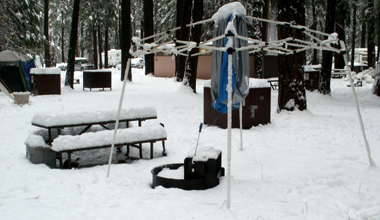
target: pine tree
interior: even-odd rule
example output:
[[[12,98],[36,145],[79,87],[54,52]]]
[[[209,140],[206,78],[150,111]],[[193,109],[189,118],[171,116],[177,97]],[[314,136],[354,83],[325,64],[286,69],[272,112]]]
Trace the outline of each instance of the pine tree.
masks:
[[[198,56],[190,56],[199,52],[199,48],[193,48],[189,53],[189,55],[186,62],[186,68],[184,84],[190,86],[192,89],[195,94],[196,92],[196,84],[197,72],[198,60]],[[203,0],[194,0],[192,12],[192,23],[202,20],[203,10]],[[198,25],[191,27],[191,29],[190,40],[197,43],[200,43],[202,25]]]
[[[126,71],[127,73],[127,62],[128,60],[131,56],[129,52],[131,43],[131,21],[130,0],[122,0],[121,8],[122,12],[121,23],[121,34],[120,34],[123,41],[121,41],[122,60],[121,67],[121,81],[122,81],[127,77],[128,81],[132,81],[132,74],[129,68],[128,73],[130,73],[126,76],[125,75]]]
[[[346,41],[346,28],[347,24],[350,24],[350,13],[347,13],[347,10],[350,10],[351,6],[350,8],[349,1],[347,0],[337,0],[336,11],[335,32],[338,33],[339,39],[344,41],[345,43]],[[340,69],[344,69],[345,65],[343,55],[336,53],[334,53],[335,68]]]
[[[72,17],[72,21],[70,39],[70,46],[68,52],[68,64],[66,73],[65,86],[69,86],[74,89],[74,74],[75,56],[75,52],[78,34],[78,26],[79,14],[80,0],[74,0],[73,12]]]
[[[307,108],[302,66],[304,65],[304,53],[298,53],[293,55],[279,55],[279,85],[278,108],[278,113],[282,110],[295,110],[293,109],[306,110],[306,106]],[[278,7],[279,11],[278,16],[278,20],[299,24],[297,25],[305,25],[305,0],[290,0],[288,1],[278,1]],[[301,31],[281,25],[278,29],[278,39],[284,39],[291,36],[299,39],[303,39],[303,35]]]
[[[184,26],[190,23],[191,15],[191,13],[192,1],[184,0],[177,0],[177,10],[176,25],[177,27],[181,27],[181,29],[177,30],[176,33],[176,39],[181,40],[188,41],[189,39],[189,28]],[[181,82],[183,81],[185,68],[186,58],[186,57],[179,55],[177,57],[176,55],[175,75],[176,81]],[[183,45],[180,43],[176,43],[176,47],[177,46]]]
[[[367,23],[366,23],[368,28],[367,37],[367,57],[368,67],[376,68],[375,67],[375,61],[376,57],[375,52],[375,36],[376,30],[375,32],[376,14],[373,0],[368,0],[368,6],[366,14],[367,16]]]
[[[318,91],[323,94],[330,94],[331,92],[331,71],[333,52],[329,51],[323,51],[322,54],[322,65],[319,83]],[[329,0],[327,3],[327,8],[326,21],[325,32],[328,33],[334,33],[335,16],[336,0]]]
[[[255,76],[257,78],[262,78],[262,66],[263,56],[263,52],[256,52],[254,55]],[[258,40],[262,40],[262,22],[257,20],[253,20],[253,29],[254,35],[253,33],[253,38]],[[264,3],[262,0],[257,0],[259,1],[254,1],[253,8],[253,16],[256,17],[261,18],[263,13],[262,14]]]
[[[153,35],[154,26],[153,17],[153,0],[144,0],[144,33],[146,36],[150,36]],[[152,54],[147,54],[149,55],[145,55],[145,73],[146,75],[150,74],[154,74],[154,55]],[[143,43],[152,43],[153,41],[153,39],[152,38]]]
[[[7,0],[2,2],[2,6],[0,8],[0,50],[11,49],[20,52],[26,52],[34,54],[40,54],[44,45],[48,44],[39,25],[42,23],[41,16],[43,9],[42,2],[37,0]]]
[[[70,1],[50,0],[50,8],[49,12],[50,22],[50,30],[51,36],[50,40],[53,44],[57,46],[57,48],[61,56],[61,62],[66,62],[65,55],[67,52],[66,47],[68,43],[69,33],[71,21],[72,9],[72,4],[69,5]]]

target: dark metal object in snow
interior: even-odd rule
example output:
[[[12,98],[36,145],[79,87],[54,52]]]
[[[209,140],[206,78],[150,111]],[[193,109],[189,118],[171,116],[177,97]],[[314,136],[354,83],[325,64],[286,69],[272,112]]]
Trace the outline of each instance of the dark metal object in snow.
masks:
[[[224,176],[224,169],[221,165],[221,151],[217,159],[209,159],[203,162],[198,161],[194,162],[192,157],[188,157],[184,160],[184,164],[180,163],[172,164],[167,164],[156,167],[152,170],[153,181],[152,186],[154,188],[157,186],[162,186],[166,188],[178,188],[186,190],[200,190],[212,188],[219,184],[219,177]],[[184,165],[184,179],[175,179],[162,177],[158,175],[163,169],[167,168],[171,170],[176,170]]]

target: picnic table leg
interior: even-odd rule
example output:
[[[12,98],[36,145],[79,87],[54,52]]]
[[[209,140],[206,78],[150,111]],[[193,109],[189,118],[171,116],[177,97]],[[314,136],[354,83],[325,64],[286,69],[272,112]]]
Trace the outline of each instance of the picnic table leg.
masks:
[[[59,155],[59,160],[61,170],[63,167],[62,154],[62,153],[57,154]]]
[[[68,167],[66,168],[71,169],[72,168],[71,157],[71,152],[66,153],[68,154],[68,160],[67,158],[68,163]]]
[[[162,155],[165,156],[166,156],[165,142],[165,140],[163,140],[162,143],[163,150]]]
[[[51,132],[51,128],[48,128],[48,142],[51,143],[52,141]]]
[[[126,145],[126,152],[125,156],[129,157],[129,145]]]
[[[87,131],[92,125],[87,125],[89,126],[85,126],[87,127],[82,131],[78,134],[80,135]]]
[[[142,159],[143,158],[142,153],[142,145],[143,144],[139,143],[139,149],[140,159]]]
[[[153,146],[153,142],[150,142],[150,159],[153,159],[153,149],[154,151]]]

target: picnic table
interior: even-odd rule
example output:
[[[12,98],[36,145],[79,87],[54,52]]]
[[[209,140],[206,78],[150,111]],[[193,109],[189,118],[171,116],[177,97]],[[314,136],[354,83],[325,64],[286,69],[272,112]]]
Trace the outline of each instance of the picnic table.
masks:
[[[339,78],[346,77],[347,75],[347,70],[345,69],[333,69],[331,73],[331,77],[334,78]]]
[[[36,113],[32,119],[31,124],[35,126],[43,128],[48,129],[48,137],[47,142],[50,143],[52,142],[52,135],[51,133],[52,129],[57,129],[60,135],[60,130],[69,127],[75,127],[86,126],[79,134],[81,134],[85,132],[94,125],[99,125],[108,130],[111,129],[106,125],[112,123],[116,123],[117,114],[117,110],[94,110],[90,111],[50,112],[42,112]],[[157,119],[157,110],[153,107],[135,107],[133,108],[125,108],[121,110],[119,121],[121,123],[125,122],[128,129],[130,121],[137,121],[139,126],[143,123],[141,122],[150,119]]]
[[[102,131],[86,133],[81,135],[62,135],[53,140],[51,150],[57,153],[60,164],[60,168],[64,168],[63,158],[62,154],[67,153],[67,168],[72,168],[71,153],[78,151],[91,150],[111,147],[113,142],[113,136],[114,132],[109,130],[104,130]],[[127,151],[126,156],[129,156],[129,147],[134,147],[139,149],[139,154],[141,159],[143,158],[142,151],[142,143],[150,143],[150,159],[153,159],[153,151],[154,143],[158,141],[162,141],[162,149],[163,147],[162,155],[165,156],[165,140],[167,139],[167,135],[163,125],[149,125],[149,126],[126,128],[118,130],[114,146],[117,147],[127,146]]]
[[[270,79],[268,80],[267,80],[273,90],[278,89],[278,79]]]

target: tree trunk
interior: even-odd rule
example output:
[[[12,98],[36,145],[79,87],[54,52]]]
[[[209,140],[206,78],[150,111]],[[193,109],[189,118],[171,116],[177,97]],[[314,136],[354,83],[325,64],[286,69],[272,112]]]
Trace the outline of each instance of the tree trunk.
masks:
[[[183,40],[187,41],[189,37],[189,29],[184,26],[189,23],[190,23],[192,1],[186,0],[177,0],[177,11],[176,26],[179,27],[184,27],[179,30],[176,31],[176,38],[179,40]],[[176,62],[175,71],[176,81],[181,82],[183,81],[185,68],[186,61],[186,57],[181,55],[177,55],[179,56],[176,56]],[[176,46],[179,46],[183,44],[177,43],[176,42]]]
[[[102,69],[103,68],[102,53],[101,55],[102,51],[102,43],[101,34],[100,27],[99,23],[97,27],[98,37],[98,46],[97,44],[98,50],[98,54],[100,55],[98,55],[100,59],[99,60],[99,69]]]
[[[81,45],[80,50],[80,57],[84,57],[84,53],[85,47],[84,49],[83,45]],[[80,34],[79,39],[83,38],[84,34],[83,33],[83,25],[80,25]]]
[[[121,42],[122,65],[121,72],[121,80],[122,82],[125,78],[125,74],[127,69],[127,64],[128,60],[131,56],[129,52],[130,48],[131,36],[131,28],[130,7],[130,0],[122,0],[122,7],[121,5],[122,13],[122,19],[121,38],[123,39]],[[129,81],[132,81],[132,74],[129,68],[128,73],[128,75],[126,76]]]
[[[312,0],[311,3],[312,10],[312,14],[313,18],[312,17],[313,23],[312,21],[311,29],[317,30],[317,17],[316,13],[315,0]],[[314,49],[313,52],[313,56],[312,63],[315,65],[319,64],[318,54],[318,50],[316,49]],[[317,43],[315,42],[317,41],[313,40],[314,43]]]
[[[282,110],[289,110],[291,111],[295,109],[306,110],[307,107],[303,73],[302,67],[304,63],[304,52],[291,55],[279,55],[279,81],[278,112]],[[304,0],[290,0],[288,1],[278,1],[278,7],[279,11],[278,20],[282,21],[295,22],[300,25],[305,25],[305,4]],[[299,39],[303,39],[302,31],[283,26],[278,26],[278,39],[284,39],[291,36]]]
[[[97,36],[96,32],[97,34],[95,27],[95,26],[94,24],[92,29],[93,35],[93,46],[94,54],[93,52],[94,65],[95,69],[98,69],[98,57],[97,42]]]
[[[154,26],[153,17],[153,0],[144,0],[144,33],[146,37],[149,36],[153,35]],[[154,54],[148,54],[144,56],[145,60],[145,75],[152,74],[154,74]],[[148,40],[144,43],[152,43],[154,39],[153,38]]]
[[[352,35],[352,43],[351,62],[351,69],[353,70],[355,66],[354,59],[355,61],[355,57],[356,37],[356,14],[357,10],[356,1],[352,4],[353,8],[353,18]]]
[[[189,85],[192,89],[195,94],[196,92],[196,84],[197,72],[198,60],[198,56],[193,56],[195,57],[190,56],[192,54],[198,53],[199,52],[199,48],[194,48],[196,49],[192,49],[188,58],[187,60],[185,76],[186,76],[185,85]],[[193,22],[196,22],[202,20],[203,12],[203,0],[194,0],[194,4],[192,14],[193,20],[192,18]],[[200,43],[202,25],[196,25],[191,28],[191,32],[190,39],[191,40],[197,43]]]
[[[344,26],[345,21],[343,20],[339,21],[337,21],[335,27],[336,27],[335,31],[338,35],[340,40],[341,40],[345,41],[345,29],[344,31],[345,25]],[[334,53],[334,65],[336,69],[344,69],[345,65],[345,62],[342,54],[336,53]],[[343,12],[346,13],[348,12]]]
[[[103,4],[105,12],[104,23],[104,57],[104,68],[108,68],[109,67],[108,62],[108,58],[109,40],[109,34],[108,19],[109,11],[108,9],[109,7],[107,3],[109,1],[104,1]]]
[[[44,0],[44,33],[46,40],[46,45],[44,50],[45,56],[45,65],[46,67],[50,67],[51,65],[50,48],[49,35],[49,0]]]
[[[262,17],[265,19],[269,19],[270,2],[270,0],[264,0],[263,13]],[[268,22],[262,22],[262,40],[266,42],[267,40],[268,42],[268,32],[269,26]]]
[[[373,0],[369,0],[368,3],[368,12],[369,10],[367,24],[368,29],[367,38],[368,42],[367,43],[367,55],[368,67],[376,68],[375,67],[375,27],[376,17],[373,2]]]
[[[366,46],[366,22],[364,21],[362,21],[362,25],[361,38],[361,48],[365,48]]]
[[[65,62],[65,58],[64,53],[65,52],[64,49],[64,29],[62,26],[61,31],[61,46],[62,60],[63,64]]]
[[[257,52],[255,53],[254,54],[254,60],[255,74],[255,78],[262,78],[262,69],[263,53],[261,52]],[[257,20],[253,20],[253,28],[254,34],[253,38],[258,40],[262,40],[262,22]],[[262,2],[260,1],[254,1],[253,8],[253,16],[256,17],[261,18],[262,16],[262,9],[263,11]],[[266,22],[265,22],[263,23],[268,23]]]
[[[106,25],[105,30],[105,35],[104,50],[104,67],[107,68],[109,67],[108,64],[108,39],[109,41],[108,36],[108,28]]]
[[[377,44],[378,42],[377,47],[377,61],[380,62],[380,22],[377,22],[377,31],[378,29],[377,36]],[[378,21],[380,21],[380,3],[378,6]]]
[[[323,94],[330,94],[331,92],[331,72],[332,62],[333,52],[329,51],[323,51],[322,54],[322,66],[319,81],[318,91]],[[335,16],[336,0],[331,0],[327,1],[327,10],[326,19],[325,32],[328,33],[333,33],[334,31]]]
[[[66,74],[65,85],[74,88],[74,74],[75,56],[75,52],[77,41],[78,30],[79,12],[80,0],[74,0],[73,12],[72,17],[72,21],[70,39],[70,46],[68,52],[68,64]]]

